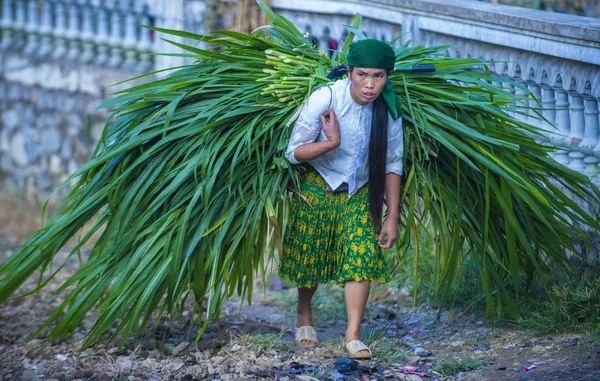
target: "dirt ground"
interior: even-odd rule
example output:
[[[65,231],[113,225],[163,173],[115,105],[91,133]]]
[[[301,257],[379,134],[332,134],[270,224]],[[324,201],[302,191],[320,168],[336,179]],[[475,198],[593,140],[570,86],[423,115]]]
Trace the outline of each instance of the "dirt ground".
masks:
[[[266,292],[256,291],[253,306],[244,305],[239,315],[239,301],[232,300],[224,304],[221,322],[211,325],[201,340],[195,343],[198,324],[189,324],[190,310],[183,312],[184,321],[169,325],[165,319],[152,323],[144,337],[129,338],[124,347],[118,347],[115,342],[98,343],[89,348],[81,349],[81,339],[94,320],[92,314],[72,337],[59,342],[46,342],[44,333],[29,341],[25,340],[45,319],[60,302],[60,297],[47,302],[48,295],[78,269],[77,259],[73,259],[41,293],[26,298],[14,299],[0,305],[0,380],[315,380],[520,380],[600,380],[600,347],[585,333],[536,337],[511,327],[490,327],[488,323],[468,313],[454,315],[449,326],[444,315],[436,320],[436,313],[422,306],[411,312],[410,299],[397,290],[377,291],[370,300],[363,325],[363,340],[373,348],[374,357],[371,361],[349,362],[342,346],[345,327],[342,293],[338,287],[325,287],[317,292],[314,304],[314,318],[320,341],[318,348],[306,349],[295,347],[293,338],[295,289],[282,289],[277,279]],[[17,293],[22,294],[33,289],[37,280],[33,276]],[[4,260],[12,251],[0,252],[0,261]],[[343,369],[340,360],[350,369]]]

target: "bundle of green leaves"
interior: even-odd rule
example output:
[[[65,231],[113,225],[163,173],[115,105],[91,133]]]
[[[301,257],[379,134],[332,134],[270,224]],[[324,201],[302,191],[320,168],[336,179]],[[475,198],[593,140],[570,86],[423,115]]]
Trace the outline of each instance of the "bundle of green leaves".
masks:
[[[250,35],[221,30],[199,36],[181,31],[155,29],[161,32],[201,41],[216,49],[203,49],[174,42],[196,62],[173,69],[166,77],[124,90],[102,105],[114,108],[91,160],[70,178],[80,178],[48,222],[0,267],[0,302],[7,300],[33,272],[47,270],[57,252],[88,222],[94,222],[71,252],[72,256],[96,232],[102,233],[78,271],[55,292],[65,298],[41,328],[51,325],[50,340],[71,334],[91,310],[96,311],[97,319],[86,337],[86,346],[94,342],[110,328],[124,340],[133,332],[144,331],[152,315],[175,314],[192,294],[202,323],[198,338],[219,312],[222,301],[236,292],[250,301],[255,274],[264,273],[266,253],[278,253],[285,221],[288,184],[295,182],[295,170],[283,157],[295,116],[312,91],[330,81],[325,76],[336,65],[344,62],[349,43],[357,36],[361,17],[355,16],[342,51],[330,59],[315,48],[291,23],[259,2],[273,23]],[[442,54],[448,47],[410,47],[408,42],[396,49],[397,65],[435,64],[434,73],[395,73],[390,76],[404,107],[405,161],[399,253],[411,243],[415,248],[414,259],[418,264],[419,244],[410,240],[427,224],[438,265],[438,292],[442,301],[448,299],[450,284],[460,277],[462,264],[468,256],[477,266],[490,315],[503,305],[515,316],[519,315],[513,300],[536,274],[549,270],[549,263],[568,265],[565,249],[575,250],[587,229],[598,229],[598,221],[579,206],[573,199],[599,198],[586,176],[558,164],[548,156],[554,148],[543,143],[544,134],[513,117],[529,103],[492,84],[509,80],[489,74],[481,60],[452,58]],[[39,289],[56,274],[54,270],[39,283]]]

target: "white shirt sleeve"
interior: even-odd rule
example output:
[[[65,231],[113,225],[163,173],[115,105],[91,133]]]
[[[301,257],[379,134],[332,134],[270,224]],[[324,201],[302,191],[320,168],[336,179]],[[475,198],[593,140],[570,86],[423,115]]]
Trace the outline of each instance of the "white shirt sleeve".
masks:
[[[331,87],[325,86],[315,91],[305,103],[301,112],[294,126],[285,155],[288,161],[294,164],[300,163],[295,157],[295,150],[300,146],[305,144],[314,142],[317,138],[322,128],[320,120],[320,116],[329,109],[332,102],[333,93]]]
[[[394,121],[388,114],[388,135],[387,158],[386,173],[395,173],[402,177],[402,162],[404,149],[403,138],[402,118],[401,117]]]

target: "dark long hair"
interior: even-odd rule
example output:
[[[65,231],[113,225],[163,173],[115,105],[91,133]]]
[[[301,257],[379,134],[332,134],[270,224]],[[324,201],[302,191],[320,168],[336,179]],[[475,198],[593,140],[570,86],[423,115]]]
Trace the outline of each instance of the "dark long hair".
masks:
[[[369,175],[368,180],[369,204],[371,218],[375,231],[379,232],[382,222],[385,188],[387,157],[388,129],[388,110],[387,105],[381,93],[373,102],[372,115],[372,120],[368,152],[368,171]],[[354,68],[349,66],[349,71],[352,72]]]
[[[383,209],[385,188],[387,155],[388,131],[388,112],[387,105],[383,97],[380,94],[373,103],[371,128],[368,155],[368,169],[369,173],[368,184],[370,213],[373,225],[377,233],[381,228]]]

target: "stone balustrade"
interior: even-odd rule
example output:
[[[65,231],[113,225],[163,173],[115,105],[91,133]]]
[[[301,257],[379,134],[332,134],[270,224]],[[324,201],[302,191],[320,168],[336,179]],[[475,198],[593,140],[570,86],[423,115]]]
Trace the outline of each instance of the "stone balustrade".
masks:
[[[490,62],[489,67],[495,73],[524,85],[540,102],[530,101],[532,106],[545,109],[540,112],[556,129],[537,116],[516,114],[520,118],[545,130],[549,141],[560,150],[553,154],[555,160],[587,175],[600,184],[600,143],[599,110],[600,86],[600,20],[596,19],[465,0],[374,0],[369,2],[348,0],[336,1],[306,0],[299,2],[292,0],[273,0],[272,5],[276,12],[286,17],[300,28],[312,29],[324,49],[329,38],[341,41],[346,32],[342,25],[347,25],[354,14],[360,13],[364,16],[361,29],[367,36],[385,39],[405,35],[399,43],[409,39],[426,46],[452,44],[448,52],[449,56],[479,58]],[[507,90],[523,98],[527,98],[528,92],[507,85]],[[512,110],[518,112],[518,107]]]
[[[537,0],[478,0],[488,2],[511,5],[536,9],[542,9],[547,11],[563,13],[574,14],[591,17],[597,17],[600,13],[600,3],[596,0],[543,0],[545,1]]]
[[[147,1],[139,0],[1,0],[0,13],[0,49],[5,53],[10,50],[20,50],[24,55],[71,63],[90,64],[119,68],[129,71],[147,72],[154,67],[152,56],[155,44],[153,32],[141,25],[154,25],[155,16]]]

